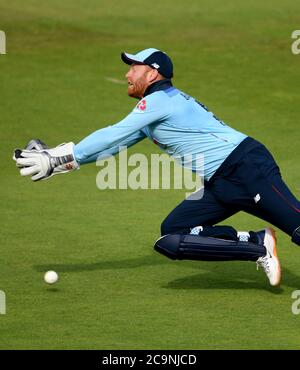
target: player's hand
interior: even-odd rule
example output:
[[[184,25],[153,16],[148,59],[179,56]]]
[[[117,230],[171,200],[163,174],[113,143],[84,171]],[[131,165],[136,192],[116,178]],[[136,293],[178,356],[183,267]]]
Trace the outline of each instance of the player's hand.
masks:
[[[25,148],[26,150],[30,150],[34,149],[38,150],[49,149],[49,148],[44,142],[39,139],[33,139],[29,141]],[[13,160],[17,162],[17,158],[21,157],[21,154],[22,150],[20,149],[16,149],[14,152],[13,156]],[[17,167],[21,168],[24,167],[24,166],[17,163],[16,162]]]
[[[20,174],[23,176],[31,176],[32,181],[37,181],[47,179],[55,175],[71,171],[75,169],[79,169],[79,165],[76,160],[73,152],[74,144],[71,142],[66,144],[62,144],[54,148],[38,150],[34,149],[16,149],[12,158],[16,161],[16,165],[20,168]]]

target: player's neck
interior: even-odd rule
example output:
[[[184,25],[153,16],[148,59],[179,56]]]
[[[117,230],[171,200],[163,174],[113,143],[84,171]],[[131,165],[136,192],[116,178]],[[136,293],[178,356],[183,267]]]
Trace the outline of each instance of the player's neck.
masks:
[[[161,80],[155,81],[155,82],[148,86],[144,93],[144,97],[157,91],[164,90],[168,89],[169,87],[173,86],[171,80],[169,79],[163,79]]]

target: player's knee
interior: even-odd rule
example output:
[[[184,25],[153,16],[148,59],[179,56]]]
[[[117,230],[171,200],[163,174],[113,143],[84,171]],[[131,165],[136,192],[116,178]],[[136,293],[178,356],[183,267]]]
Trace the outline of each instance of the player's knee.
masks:
[[[298,245],[300,246],[300,225],[299,227],[295,229],[292,235],[292,242],[293,242]]]
[[[170,234],[174,232],[173,229],[172,224],[168,219],[167,217],[162,223],[161,226],[161,233],[162,237],[164,235]]]
[[[181,236],[178,234],[168,234],[170,235],[165,235],[158,239],[154,245],[154,249],[158,252],[166,256],[171,259],[177,259],[178,257],[178,251],[180,244],[180,240]]]
[[[189,234],[191,230],[191,228],[184,225],[180,225],[180,223],[176,222],[176,219],[174,223],[174,218],[172,219],[168,217],[162,222],[161,227],[161,236],[169,234],[175,234],[173,233],[180,234]]]

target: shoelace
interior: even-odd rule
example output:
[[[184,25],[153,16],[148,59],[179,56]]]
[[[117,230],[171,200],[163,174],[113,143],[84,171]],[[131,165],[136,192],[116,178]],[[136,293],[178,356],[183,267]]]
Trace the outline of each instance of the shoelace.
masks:
[[[263,267],[267,274],[270,273],[270,267],[268,263],[268,259],[269,259],[266,255],[265,257],[261,257],[261,259],[257,260],[256,265],[257,263],[257,271],[259,267],[259,266]]]

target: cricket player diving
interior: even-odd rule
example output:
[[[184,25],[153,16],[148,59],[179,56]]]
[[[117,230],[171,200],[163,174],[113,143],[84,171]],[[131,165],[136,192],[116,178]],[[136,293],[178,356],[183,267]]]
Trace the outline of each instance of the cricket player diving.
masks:
[[[129,147],[147,138],[172,157],[181,158],[187,155],[203,154],[204,162],[203,170],[204,188],[203,196],[196,199],[184,199],[165,219],[161,225],[161,236],[155,243],[155,250],[172,259],[183,259],[213,261],[228,261],[232,260],[253,261],[263,268],[271,285],[276,287],[281,282],[281,270],[276,248],[275,231],[270,227],[257,231],[238,231],[229,226],[217,224],[240,211],[244,211],[261,219],[288,234],[293,242],[300,246],[300,203],[292,193],[282,179],[279,168],[273,157],[264,145],[252,138],[230,127],[218,118],[200,102],[172,85],[173,64],[168,54],[150,47],[135,54],[121,53],[121,60],[130,67],[126,74],[128,95],[139,100],[133,110],[120,122],[95,131],[76,144],[70,142],[51,149],[38,140],[32,140],[25,149],[14,150],[14,158],[22,176],[30,176],[33,181],[48,179],[55,175],[78,169],[81,165],[96,161],[99,156],[116,155],[119,151],[119,147]],[[196,163],[191,162],[191,169],[197,172]]]

